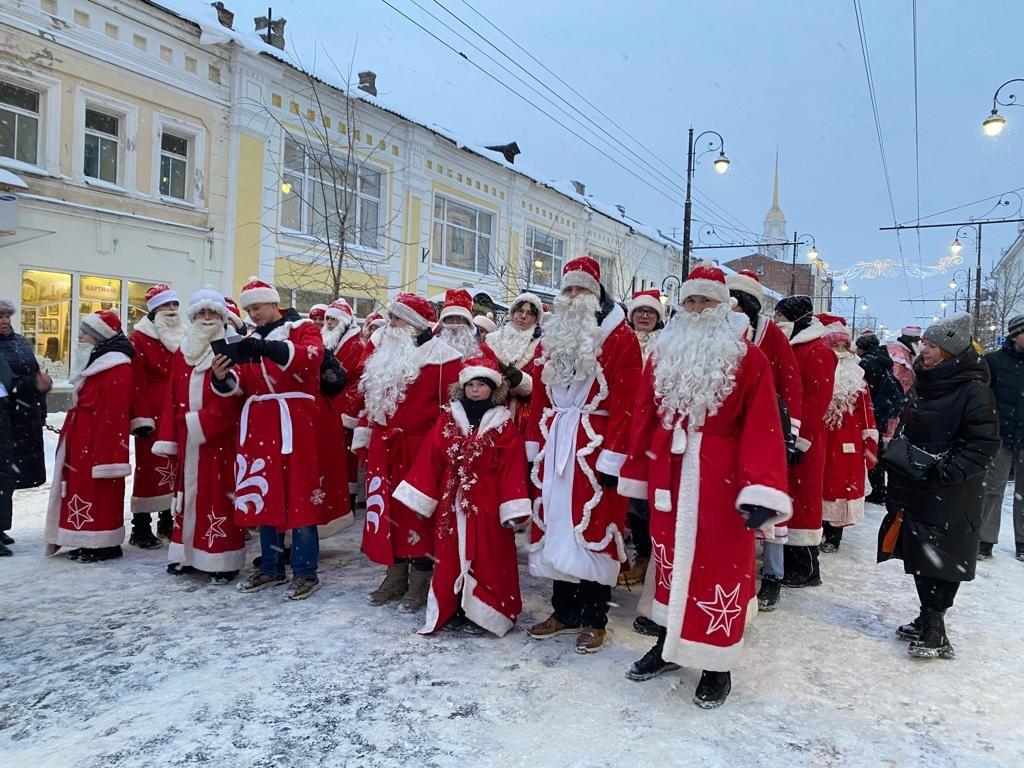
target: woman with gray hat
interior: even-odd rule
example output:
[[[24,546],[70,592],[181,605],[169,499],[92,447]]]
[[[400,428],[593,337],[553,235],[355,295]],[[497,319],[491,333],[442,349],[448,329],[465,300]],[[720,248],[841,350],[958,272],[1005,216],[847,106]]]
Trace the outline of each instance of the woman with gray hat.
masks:
[[[896,631],[901,638],[910,640],[909,654],[921,658],[953,658],[954,652],[945,632],[944,613],[951,607],[961,582],[974,579],[986,469],[999,446],[995,401],[988,385],[989,372],[971,340],[971,316],[961,311],[929,327],[923,335],[923,350],[913,366],[917,378],[902,412],[900,426],[882,457],[890,474],[886,516],[879,531],[879,562],[894,557],[903,560],[906,573],[914,575],[921,607],[919,616]]]

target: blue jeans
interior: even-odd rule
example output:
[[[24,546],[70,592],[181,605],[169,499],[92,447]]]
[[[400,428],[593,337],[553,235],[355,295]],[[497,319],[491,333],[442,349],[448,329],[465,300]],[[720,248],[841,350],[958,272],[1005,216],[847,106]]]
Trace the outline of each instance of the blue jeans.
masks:
[[[319,540],[316,526],[310,526],[292,529],[292,542],[290,562],[293,578],[317,579],[317,571],[319,551]],[[272,576],[281,576],[285,575],[284,550],[284,533],[279,531],[273,526],[259,526],[261,553],[260,571]]]
[[[785,576],[784,563],[784,545],[774,542],[764,542],[763,547],[763,564],[762,575],[774,577],[776,579],[780,580]]]

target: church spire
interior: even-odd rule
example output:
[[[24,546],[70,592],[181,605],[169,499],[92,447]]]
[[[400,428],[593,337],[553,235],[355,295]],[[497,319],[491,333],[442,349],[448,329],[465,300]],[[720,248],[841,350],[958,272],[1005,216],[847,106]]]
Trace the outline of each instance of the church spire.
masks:
[[[772,204],[764,219],[762,235],[764,242],[785,242],[787,238],[787,224],[785,216],[779,204],[779,160],[777,149],[776,153],[773,184]],[[783,246],[772,246],[765,248],[766,254],[776,259],[784,259],[785,255]]]
[[[778,148],[776,152],[775,163],[772,210],[781,210],[779,207],[779,175],[778,152]]]

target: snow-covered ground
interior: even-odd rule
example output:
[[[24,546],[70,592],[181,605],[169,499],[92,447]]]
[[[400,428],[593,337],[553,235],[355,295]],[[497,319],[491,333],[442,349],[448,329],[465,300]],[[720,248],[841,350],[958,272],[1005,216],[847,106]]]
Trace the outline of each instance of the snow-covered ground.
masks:
[[[536,643],[526,636],[524,626],[547,615],[548,585],[524,575],[525,612],[518,627],[503,639],[417,635],[418,619],[364,601],[381,574],[359,554],[354,529],[323,545],[322,590],[306,602],[286,603],[280,588],[249,596],[195,577],[172,577],[164,572],[166,550],[145,552],[126,546],[124,560],[90,565],[41,557],[46,487],[15,496],[14,557],[0,562],[0,765],[16,767],[217,766],[461,766],[781,766],[1019,766],[1024,764],[1024,634],[1024,564],[1013,560],[1008,502],[995,560],[979,564],[978,578],[964,587],[947,618],[956,661],[913,661],[893,633],[894,626],[916,615],[914,586],[898,564],[874,565],[874,542],[881,510],[872,506],[867,522],[848,531],[840,554],[823,556],[824,587],[784,592],[782,608],[752,621],[743,662],[733,673],[734,690],[724,708],[706,713],[689,702],[699,673],[689,669],[637,684],[622,675],[651,643],[630,630],[638,594],[616,589],[609,644],[598,655],[575,655],[571,637]]]

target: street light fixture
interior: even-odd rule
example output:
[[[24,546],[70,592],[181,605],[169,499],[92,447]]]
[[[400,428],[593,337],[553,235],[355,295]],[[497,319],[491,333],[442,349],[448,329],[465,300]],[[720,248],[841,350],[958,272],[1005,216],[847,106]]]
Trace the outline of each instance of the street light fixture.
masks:
[[[866,303],[862,303],[861,307],[862,311],[867,311],[869,308],[868,304],[865,302]]]
[[[819,253],[814,245],[812,245],[811,249],[808,251],[807,256],[810,261],[816,261],[819,257]]]
[[[958,286],[956,281],[955,280],[951,280],[949,284],[949,289],[953,290],[957,289]]]
[[[961,251],[963,247],[958,237],[953,241],[950,247],[951,254],[955,256],[958,255]]]
[[[1004,130],[1006,123],[1006,119],[998,113],[998,106],[1022,106],[1016,103],[1016,98],[1015,94],[1008,94],[1005,100],[1000,100],[999,95],[1003,88],[1013,83],[1024,83],[1024,79],[1019,78],[1006,81],[994,92],[992,109],[990,114],[982,123],[983,132],[990,137],[998,136]]]
[[[730,165],[730,161],[723,151],[720,151],[719,155],[716,159],[713,164],[715,171],[721,174],[726,173]]]
[[[844,280],[841,286],[840,285],[840,290],[844,292],[848,292],[849,290],[849,286],[846,280],[844,278]]]
[[[688,132],[688,143],[686,185],[686,193],[684,207],[683,247],[682,270],[681,280],[687,278],[690,268],[690,254],[692,247],[690,236],[692,216],[692,179],[697,158],[695,154],[695,148],[698,142],[705,136],[709,137],[707,149],[703,152],[712,152],[716,150],[720,153],[713,163],[716,172],[723,174],[729,169],[730,161],[724,152],[724,139],[718,132],[708,130],[694,136],[694,130],[691,126]]]

